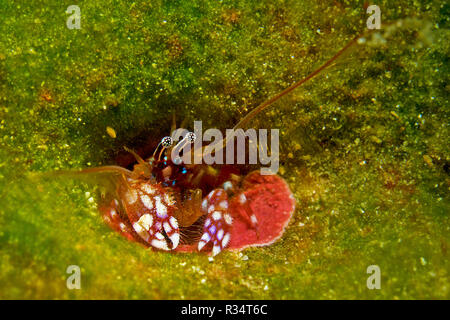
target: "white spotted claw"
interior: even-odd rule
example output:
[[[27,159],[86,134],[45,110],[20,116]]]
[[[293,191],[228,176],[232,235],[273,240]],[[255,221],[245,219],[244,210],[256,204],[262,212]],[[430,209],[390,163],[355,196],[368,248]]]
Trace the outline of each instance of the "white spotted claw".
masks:
[[[139,236],[150,245],[158,249],[165,250],[172,250],[177,248],[180,242],[179,224],[177,220],[171,213],[175,204],[175,200],[172,195],[148,183],[142,183],[129,189],[126,194],[127,200],[125,203],[126,206],[135,205],[128,208],[129,212],[135,212],[130,218],[132,221],[132,227]]]
[[[216,189],[211,191],[202,203],[202,209],[207,216],[203,228],[203,233],[198,243],[198,250],[201,251],[208,243],[212,244],[210,248],[212,257],[218,254],[228,245],[232,220],[228,210],[228,197],[226,193],[223,189]]]

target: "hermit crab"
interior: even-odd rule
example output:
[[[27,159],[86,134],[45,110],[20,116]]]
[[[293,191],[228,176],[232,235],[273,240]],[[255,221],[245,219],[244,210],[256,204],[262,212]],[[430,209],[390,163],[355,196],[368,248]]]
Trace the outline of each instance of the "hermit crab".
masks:
[[[224,249],[239,250],[253,246],[262,246],[271,244],[281,237],[295,209],[295,199],[287,183],[276,174],[264,175],[257,171],[252,171],[243,177],[239,165],[214,167],[204,164],[187,164],[182,158],[172,157],[173,148],[192,144],[196,138],[194,133],[188,132],[180,142],[175,144],[172,136],[163,137],[151,156],[144,159],[134,151],[127,149],[134,156],[136,163],[132,170],[117,166],[106,166],[81,170],[77,173],[107,173],[115,176],[114,191],[99,208],[104,220],[110,227],[129,239],[154,249],[178,252],[207,252],[215,256]],[[257,107],[241,120],[233,129],[243,128],[253,118],[282,97],[312,78],[328,67],[350,47],[358,42],[358,36],[320,67],[307,76]]]
[[[105,206],[100,207],[105,222],[112,228],[131,240],[137,241],[157,249],[186,252],[195,251],[207,251],[215,255],[225,248],[238,250],[249,246],[266,245],[272,243],[280,237],[289,221],[294,210],[295,200],[284,180],[276,175],[262,175],[257,171],[252,172],[242,179],[238,171],[229,166],[222,166],[219,170],[207,165],[201,165],[177,163],[175,159],[171,158],[172,137],[163,137],[153,156],[145,160],[131,150],[137,161],[132,172],[123,171],[117,184],[116,197]],[[190,133],[180,143],[187,139],[193,139],[194,135]]]

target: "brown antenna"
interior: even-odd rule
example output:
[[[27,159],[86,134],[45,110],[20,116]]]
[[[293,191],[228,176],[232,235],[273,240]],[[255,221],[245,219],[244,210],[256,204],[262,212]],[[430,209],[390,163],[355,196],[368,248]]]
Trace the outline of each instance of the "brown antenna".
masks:
[[[307,76],[279,93],[261,104],[250,112],[234,126],[234,130],[242,127],[245,125],[261,112],[286,95],[303,84],[316,76],[321,72],[328,67],[337,59],[348,49],[356,43],[361,36],[358,35],[345,46],[341,49],[331,58],[322,65]]]

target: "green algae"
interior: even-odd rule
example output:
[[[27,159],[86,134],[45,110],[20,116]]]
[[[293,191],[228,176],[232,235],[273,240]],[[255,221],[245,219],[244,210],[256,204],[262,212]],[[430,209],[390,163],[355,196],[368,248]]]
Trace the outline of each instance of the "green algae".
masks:
[[[49,1],[1,2],[0,87],[0,298],[92,299],[96,298],[193,299],[292,299],[315,298],[376,299],[449,298],[449,188],[448,107],[449,5],[435,1],[379,1],[383,21],[401,21],[405,23],[353,50],[328,71],[280,101],[255,121],[254,126],[281,128],[280,174],[287,180],[297,199],[297,210],[282,239],[270,247],[248,249],[241,253],[223,252],[211,261],[204,255],[151,252],[125,240],[105,227],[97,211],[95,180],[87,183],[69,178],[40,179],[30,173],[109,164],[124,146],[138,146],[148,136],[157,139],[169,132],[172,113],[179,119],[202,120],[205,127],[231,128],[247,111],[315,69],[365,28],[366,15],[362,1],[207,1],[133,1],[79,1],[82,19],[80,31],[66,28],[66,8],[73,3],[54,4]],[[66,267],[73,264],[81,266],[81,290],[66,289]],[[382,277],[380,290],[368,290],[366,267],[379,264]],[[113,128],[118,136],[114,139],[107,134],[107,127]]]

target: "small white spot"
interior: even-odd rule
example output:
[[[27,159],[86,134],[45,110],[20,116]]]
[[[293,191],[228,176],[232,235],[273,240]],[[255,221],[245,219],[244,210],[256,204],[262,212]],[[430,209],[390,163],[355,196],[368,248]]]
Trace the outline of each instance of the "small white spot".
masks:
[[[207,199],[204,199],[202,202],[202,208],[205,212],[207,209],[208,202]]]
[[[160,240],[163,240],[164,238],[165,237],[161,234],[163,233],[157,232],[155,235],[156,238]]]
[[[142,226],[137,222],[133,224],[133,228],[137,233],[140,237],[146,241],[148,241],[149,237],[148,233],[144,230]]]
[[[198,250],[201,251],[202,249],[206,244],[206,242],[202,241],[201,240],[198,244]]]
[[[119,225],[121,230],[124,231],[126,230],[126,225],[125,224],[121,222]]]
[[[224,249],[227,245],[230,239],[230,234],[229,233],[225,234],[225,235],[222,241],[222,246]]]
[[[220,246],[215,245],[213,248],[212,255],[215,256],[219,253],[220,253],[221,249]]]
[[[169,250],[169,249],[166,242],[164,241],[154,239],[151,241],[151,245],[156,248],[164,250]]]
[[[227,209],[228,207],[228,203],[225,199],[223,202],[222,200],[219,204],[219,208],[220,207],[224,209]]]
[[[139,225],[141,225],[144,229],[148,231],[152,225],[153,223],[153,216],[149,214],[143,214],[138,221]]]
[[[111,209],[110,212],[110,216],[114,219],[116,218],[114,217],[118,214],[117,213],[115,209]]]
[[[145,206],[146,207],[151,210],[152,208],[153,210],[153,203],[150,197],[146,195],[142,195],[140,198],[142,202]]]
[[[155,189],[149,184],[144,184],[141,186],[141,190],[150,195],[155,193]]]
[[[427,262],[425,258],[423,257],[421,257],[420,260],[421,263],[424,267],[427,263]]]
[[[212,215],[212,218],[216,221],[220,220],[222,218],[222,214],[218,211],[214,211]]]
[[[128,204],[134,204],[136,202],[137,198],[137,194],[135,190],[134,189],[130,189],[126,192],[125,197]]]
[[[159,217],[163,218],[167,217],[167,207],[161,202],[161,198],[159,196],[155,196],[154,199],[155,199],[155,203],[157,214]]]
[[[232,217],[227,213],[224,214],[224,219],[227,224],[230,225],[232,224]]]
[[[208,213],[210,213],[214,211],[215,210],[215,206],[213,205],[214,204],[210,205],[208,209]]]
[[[172,229],[169,223],[168,222],[164,222],[163,226],[166,233],[169,234],[172,230]]]
[[[257,220],[256,216],[253,214],[250,216],[251,221],[253,225],[256,225],[258,221]]]
[[[142,227],[139,223],[138,224],[137,222],[133,224],[133,227],[135,231],[139,234],[143,231],[144,231]]]
[[[175,233],[171,236],[169,238],[172,242],[172,249],[174,249],[178,246],[180,238],[180,234],[177,232]]]
[[[174,229],[178,229],[178,223],[176,219],[172,216],[169,220],[171,225]]]
[[[209,227],[209,226],[211,222],[212,221],[208,218],[207,220],[206,218],[205,225],[203,226],[208,227]]]
[[[175,202],[173,198],[173,197],[166,193],[164,196],[164,199],[167,205],[171,206],[175,204]]]
[[[241,193],[239,197],[239,201],[242,205],[243,204],[247,201],[247,199],[244,193]]]
[[[217,234],[217,238],[219,241],[222,240],[223,235],[224,233],[223,229],[220,229]]]
[[[208,233],[204,233],[201,238],[201,240],[206,241],[204,242],[209,242],[211,239]]]
[[[223,188],[226,190],[232,189],[233,187],[232,183],[230,181],[226,181],[223,185]]]

